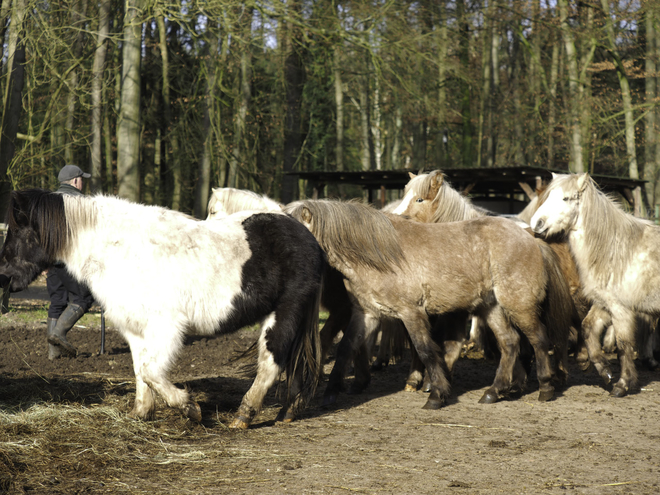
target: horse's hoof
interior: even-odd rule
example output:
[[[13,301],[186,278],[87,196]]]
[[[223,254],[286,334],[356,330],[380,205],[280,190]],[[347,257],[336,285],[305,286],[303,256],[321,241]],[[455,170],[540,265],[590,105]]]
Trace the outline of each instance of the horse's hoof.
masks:
[[[202,418],[201,409],[199,405],[195,402],[191,400],[183,409],[183,414],[187,417],[193,421],[197,422],[201,422]]]
[[[383,362],[379,361],[375,361],[371,366],[370,369],[372,372],[376,372],[381,371],[384,367],[384,366]]]
[[[347,392],[350,395],[355,395],[360,394],[367,388],[368,384],[364,384],[364,385],[353,383],[349,388]]]
[[[425,382],[420,390],[425,393],[430,393],[432,388],[431,383],[429,382]]]
[[[605,385],[609,385],[613,380],[614,376],[611,370],[607,368],[601,372],[601,376],[603,379],[605,383]]]
[[[618,386],[614,386],[610,394],[612,397],[621,398],[626,396],[627,392],[625,388]]]
[[[494,393],[490,391],[486,391],[483,395],[479,401],[479,403],[484,404],[491,404],[495,403],[499,400],[497,394]]]
[[[581,371],[583,372],[587,372],[591,370],[592,366],[592,365],[591,361],[587,360],[585,361],[578,361],[578,365]]]
[[[237,416],[232,422],[229,426],[229,428],[234,429],[247,429],[249,426],[250,422],[248,419],[241,416]]]
[[[277,415],[276,420],[278,422],[290,423],[294,421],[295,419],[295,415],[292,411],[283,409],[278,413],[278,417]]]
[[[332,393],[328,394],[326,393],[323,398],[322,405],[324,407],[332,406],[332,405],[336,404],[338,398],[336,393]]]
[[[422,408],[422,409],[431,410],[435,410],[439,409],[444,405],[444,401],[443,400],[433,399],[429,398],[426,403]]]
[[[656,371],[659,367],[660,369],[660,363],[654,359],[651,358],[643,360],[643,365],[647,370],[652,371]]]
[[[550,389],[552,390],[543,390],[539,392],[538,400],[541,402],[545,402],[553,399],[554,397],[554,389]]]
[[[413,385],[407,383],[404,388],[404,391],[407,392],[416,392],[418,388]]]

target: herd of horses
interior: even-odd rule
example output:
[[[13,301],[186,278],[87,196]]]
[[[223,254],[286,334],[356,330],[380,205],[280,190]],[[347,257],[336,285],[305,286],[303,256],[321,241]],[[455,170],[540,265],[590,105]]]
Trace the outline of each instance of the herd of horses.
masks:
[[[584,370],[593,365],[617,398],[637,388],[635,352],[651,367],[659,366],[653,356],[657,318],[660,313],[660,227],[626,213],[615,200],[601,192],[587,174],[557,175],[517,217],[500,217],[476,206],[448,183],[440,170],[412,176],[400,201],[381,210],[357,201],[305,200],[283,205],[252,192],[226,188],[213,189],[206,221],[163,208],[138,204],[110,196],[67,196],[36,189],[12,192],[7,217],[7,237],[0,253],[0,285],[13,292],[24,289],[55,261],[64,262],[75,279],[87,284],[106,314],[130,345],[136,379],[136,399],[130,416],[147,420],[155,414],[154,392],[191,419],[201,421],[201,409],[186,390],[176,387],[166,376],[188,333],[206,335],[236,331],[246,325],[261,322],[261,333],[253,348],[257,355],[256,376],[230,427],[247,428],[262,405],[265,394],[284,373],[287,393],[278,419],[291,422],[315,394],[324,361],[336,336],[342,334],[323,399],[324,404],[336,403],[351,364],[355,373],[351,391],[359,392],[369,384],[372,345],[381,331],[381,352],[395,335],[409,339],[413,356],[407,388],[417,389],[423,381],[429,396],[424,409],[437,409],[448,403],[453,366],[468,340],[491,346],[500,359],[493,382],[479,401],[488,404],[522,390],[534,364],[541,402],[554,398],[555,387],[566,385],[568,353],[572,352]],[[605,331],[613,336],[622,369],[617,382],[602,348]],[[319,309],[326,308],[329,317],[319,332]]]

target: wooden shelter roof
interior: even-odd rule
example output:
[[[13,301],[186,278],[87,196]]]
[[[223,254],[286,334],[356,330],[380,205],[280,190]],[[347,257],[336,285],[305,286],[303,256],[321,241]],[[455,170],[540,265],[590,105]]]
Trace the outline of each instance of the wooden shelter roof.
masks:
[[[519,167],[475,168],[448,168],[442,170],[453,187],[473,197],[495,197],[510,198],[516,194],[525,194],[531,198],[536,188],[542,184],[550,181],[553,173],[566,173],[566,171],[527,166]],[[372,201],[371,192],[380,189],[403,189],[408,182],[410,169],[391,170],[336,172],[292,172],[292,174],[309,181],[316,191],[330,183],[338,184],[342,183],[361,186],[370,192],[368,200]],[[642,180],[594,174],[592,177],[603,191],[619,193],[633,205],[632,191],[646,182]]]

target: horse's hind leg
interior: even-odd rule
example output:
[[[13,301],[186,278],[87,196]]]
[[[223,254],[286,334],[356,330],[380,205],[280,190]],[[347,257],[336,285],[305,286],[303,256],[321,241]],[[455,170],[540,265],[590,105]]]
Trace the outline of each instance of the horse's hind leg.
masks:
[[[657,327],[658,319],[645,315],[638,315],[638,326],[640,330],[641,346],[640,358],[641,358],[644,366],[649,370],[654,371],[660,367],[654,356],[654,352],[655,340],[657,336]]]
[[[593,363],[597,371],[604,381],[606,385],[610,384],[613,378],[613,374],[608,360],[602,352],[601,339],[602,333],[611,323],[611,317],[609,313],[596,305],[592,305],[582,324],[582,330],[584,334],[584,340],[591,363]]]
[[[524,386],[524,382],[526,375],[518,357],[520,349],[520,336],[517,332],[511,325],[501,307],[495,306],[484,314],[484,318],[495,335],[501,355],[494,382],[484,393],[479,403],[494,403],[511,389],[514,382],[514,374],[521,388]]]
[[[430,395],[423,409],[438,409],[444,405],[449,397],[450,393],[450,385],[447,377],[448,371],[442,354],[440,348],[431,336],[431,328],[430,323],[425,311],[412,311],[401,318],[405,325],[413,345],[428,374],[430,383]]]
[[[258,343],[258,355],[257,374],[249,390],[244,396],[234,419],[230,425],[230,428],[244,429],[248,428],[251,422],[262,407],[263,401],[266,394],[279,377],[283,370],[282,366],[277,363],[285,356],[276,356],[268,349],[269,333],[276,332],[276,315],[273,313],[266,318],[262,324],[262,328]],[[277,345],[285,354],[289,346],[285,345]],[[298,382],[298,377],[291,377],[294,388]]]
[[[159,326],[159,335],[149,330],[155,326],[152,324],[144,330],[144,335],[151,338],[145,338],[126,332],[125,336],[130,346],[133,359],[136,378],[136,398],[134,406],[129,416],[141,419],[153,419],[155,410],[155,404],[152,390],[160,394],[168,406],[180,409],[183,414],[195,421],[201,421],[201,410],[198,404],[191,399],[188,392],[175,386],[166,377],[169,370],[169,366],[181,345],[181,337],[177,335],[163,335],[162,328],[169,328],[165,326]]]
[[[337,350],[335,363],[331,372],[323,399],[323,405],[327,406],[335,403],[338,395],[343,389],[343,381],[349,366],[361,345],[363,345],[365,341],[378,327],[379,323],[378,319],[361,311],[358,307],[353,307],[351,319],[338,346]]]
[[[619,381],[614,384],[611,395],[615,397],[624,397],[629,391],[637,386],[637,373],[634,362],[635,340],[635,318],[634,314],[627,310],[620,308],[612,310],[612,319],[615,331],[618,355],[621,368],[621,375]]]

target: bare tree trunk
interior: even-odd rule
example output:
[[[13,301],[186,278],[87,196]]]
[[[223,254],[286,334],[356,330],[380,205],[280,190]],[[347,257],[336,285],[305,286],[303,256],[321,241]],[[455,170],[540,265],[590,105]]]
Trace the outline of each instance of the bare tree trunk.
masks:
[[[369,90],[368,70],[365,66],[365,73],[359,76],[359,95],[360,103],[359,107],[360,117],[361,142],[360,151],[362,170],[370,170],[372,157],[371,158],[370,119]]]
[[[14,0],[11,13],[11,20],[6,62],[8,78],[3,97],[3,116],[0,125],[0,215],[4,220],[12,185],[8,174],[9,166],[15,154],[15,143],[22,106],[22,92],[24,81],[26,55],[23,40],[23,24],[27,6],[27,0]]]
[[[77,68],[81,61],[83,46],[84,31],[83,26],[85,21],[87,5],[87,0],[78,0],[75,4],[71,14],[72,26],[75,32],[72,48],[73,59],[71,63],[74,68],[69,72],[67,84],[68,91],[67,100],[66,130],[68,134],[65,145],[65,161],[72,164],[75,160],[73,150],[73,138],[72,134],[74,129],[75,123],[74,124],[77,97],[76,93],[79,81],[79,71]]]
[[[167,35],[163,12],[158,9],[155,16],[159,34],[159,47],[161,55],[162,73],[162,92],[164,112],[163,134],[165,143],[170,149],[171,163],[166,159],[162,161],[170,167],[172,178],[171,209],[179,211],[181,209],[183,176],[182,169],[178,138],[174,128],[172,117],[169,75],[169,54],[167,44]]]
[[[124,22],[123,39],[121,106],[117,135],[117,146],[118,150],[117,167],[118,196],[137,202],[140,198],[140,177],[139,168],[140,146],[140,88],[141,38],[141,10],[143,6],[143,0],[127,0]]]
[[[656,112],[652,105],[655,105],[657,97],[657,85],[656,46],[658,42],[655,24],[658,21],[655,6],[647,3],[645,15],[646,41],[645,74],[645,93],[648,109],[645,116],[645,154],[644,179],[648,181],[646,185],[646,194],[649,205],[654,207],[660,203],[660,197],[655,194],[659,184],[659,171],[656,167],[656,150],[658,143],[656,116]]]
[[[241,35],[243,39],[241,48],[240,63],[238,106],[235,119],[233,145],[227,182],[229,187],[237,187],[238,181],[238,168],[242,161],[245,160],[243,147],[246,131],[246,121],[251,99],[252,57],[250,44],[251,34],[252,8],[244,7],[245,9],[242,14]]]
[[[490,95],[486,128],[487,141],[486,158],[486,163],[487,167],[494,167],[496,163],[497,142],[495,134],[494,117],[500,90],[499,69],[499,57],[500,35],[497,23],[495,21],[495,16],[497,13],[497,0],[489,1],[488,12],[488,16],[491,21],[491,64],[492,82]]]
[[[579,81],[578,68],[577,52],[571,29],[568,23],[568,5],[567,0],[558,0],[558,4],[560,13],[560,26],[567,56],[567,63],[569,82],[569,106],[570,110],[569,120],[571,132],[570,164],[573,172],[585,172],[583,160],[583,144],[582,129],[580,121]]]
[[[401,151],[402,129],[403,125],[402,120],[402,111],[401,104],[397,101],[395,105],[394,114],[394,129],[393,144],[391,154],[391,168],[395,170],[401,168]]]
[[[298,198],[297,183],[294,177],[286,174],[294,170],[295,165],[299,159],[302,150],[301,115],[301,108],[304,85],[306,75],[301,51],[304,44],[302,31],[300,27],[291,23],[287,39],[287,55],[285,63],[286,97],[287,106],[285,120],[283,170],[285,174],[282,181],[281,201],[286,204]],[[298,1],[290,1],[289,5],[292,14],[298,17],[302,7]]]
[[[608,40],[609,50],[616,68],[622,96],[625,124],[625,134],[626,148],[629,170],[629,177],[635,179],[639,179],[639,173],[636,154],[635,129],[635,125],[632,100],[629,82],[624,66],[615,44],[615,34],[610,12],[609,0],[601,0],[601,4],[605,17],[605,26]],[[642,215],[642,204],[641,187],[636,187],[633,192],[635,215],[638,216]]]
[[[335,47],[334,52],[334,79],[335,95],[336,117],[336,171],[344,171],[344,113],[343,90],[343,86],[341,74],[340,57],[340,52],[338,47]]]
[[[92,115],[91,122],[92,140],[90,153],[91,157],[91,191],[95,193],[102,191],[102,113],[103,78],[107,49],[107,43],[110,25],[110,0],[101,0],[99,4],[99,28],[94,57],[92,72],[92,90],[91,97]]]
[[[471,97],[469,84],[463,84],[461,91],[462,92],[460,105],[462,121],[462,162],[464,167],[473,167],[472,159],[473,155],[472,150],[473,131],[471,120]],[[467,70],[469,66],[469,20],[465,0],[457,0],[456,4],[457,20],[459,29],[458,52],[461,66]]]
[[[447,145],[448,134],[447,123],[447,93],[446,89],[447,83],[448,34],[447,20],[447,16],[444,2],[438,2],[439,18],[437,28],[438,64],[438,111],[439,149],[440,168],[446,167],[449,161]],[[400,111],[400,106],[397,110]]]
[[[204,60],[206,80],[205,100],[203,104],[203,108],[204,114],[203,118],[204,148],[201,161],[200,160],[198,179],[196,187],[194,210],[195,217],[202,219],[206,217],[210,190],[211,162],[213,151],[213,132],[214,112],[216,59],[217,60],[219,40],[218,36],[213,29],[209,29],[210,40],[207,40],[208,46],[208,55]]]
[[[477,134],[477,150],[476,167],[482,167],[482,153],[484,133],[485,117],[486,112],[490,107],[489,99],[491,91],[491,85],[492,73],[490,44],[492,41],[492,35],[490,38],[487,34],[482,37],[482,89],[479,104],[478,129]],[[484,33],[488,33],[492,28],[492,21],[488,15],[484,18]],[[441,65],[444,62],[440,61]]]
[[[554,168],[555,163],[554,134],[556,126],[557,98],[558,71],[559,67],[559,63],[560,45],[559,40],[555,40],[552,46],[552,55],[550,71],[550,78],[549,87],[550,93],[548,115],[548,168]]]

